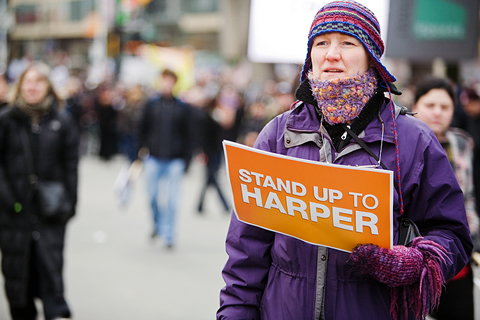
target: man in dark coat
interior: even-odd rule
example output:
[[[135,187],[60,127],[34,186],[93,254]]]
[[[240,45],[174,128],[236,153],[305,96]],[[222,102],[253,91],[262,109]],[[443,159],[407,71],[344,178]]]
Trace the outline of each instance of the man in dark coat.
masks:
[[[193,134],[192,107],[175,98],[173,94],[173,89],[177,81],[177,77],[175,73],[167,69],[161,73],[161,87],[160,96],[151,99],[146,103],[140,127],[140,147],[139,156],[145,159],[145,173],[147,181],[147,190],[153,215],[154,225],[152,237],[162,236],[168,248],[172,247],[174,243],[174,224],[178,201],[180,197],[180,184],[187,166],[191,158],[193,146]],[[167,194],[167,204],[163,205],[156,202],[159,195],[159,183],[162,178],[166,180],[167,186],[163,192]]]

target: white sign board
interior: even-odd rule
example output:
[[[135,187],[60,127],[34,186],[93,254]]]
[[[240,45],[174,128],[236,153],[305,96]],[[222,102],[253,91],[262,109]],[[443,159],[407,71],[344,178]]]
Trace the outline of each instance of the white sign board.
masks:
[[[248,48],[248,57],[250,61],[264,63],[296,63],[303,64],[307,53],[307,48],[308,34],[311,24],[316,13],[322,6],[331,1],[319,0],[251,0],[251,5]],[[373,11],[379,21],[381,28],[382,38],[385,44],[388,25],[388,17],[390,0],[356,0],[368,8]]]

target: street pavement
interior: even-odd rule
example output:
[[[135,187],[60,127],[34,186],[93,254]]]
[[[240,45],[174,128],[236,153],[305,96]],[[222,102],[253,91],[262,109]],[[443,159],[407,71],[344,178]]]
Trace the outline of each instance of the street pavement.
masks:
[[[113,188],[116,177],[126,162],[121,156],[107,162],[92,156],[85,156],[80,163],[79,200],[77,215],[68,225],[65,252],[65,282],[66,296],[76,320],[199,320],[214,319],[219,303],[219,292],[224,283],[220,273],[227,258],[224,245],[230,214],[224,212],[216,192],[212,189],[207,192],[203,215],[198,214],[196,208],[200,191],[204,181],[204,168],[199,162],[194,161],[183,181],[183,188],[177,222],[177,239],[174,248],[170,251],[160,239],[151,240],[152,222],[144,186],[144,178],[141,173],[133,187],[132,197],[128,206],[122,209]],[[10,320],[4,291],[0,288],[0,320]],[[226,195],[231,196],[223,169],[218,177]],[[480,306],[479,286],[475,285],[475,305]],[[475,268],[476,277],[480,276],[479,268]],[[475,319],[480,320],[479,311]],[[0,284],[3,289],[3,277]]]
[[[221,271],[226,261],[225,240],[230,214],[224,211],[214,189],[207,191],[203,214],[199,215],[196,210],[199,194],[204,181],[204,167],[194,160],[183,182],[183,188],[177,222],[177,238],[174,248],[169,250],[160,239],[151,240],[152,226],[151,216],[144,187],[144,178],[141,173],[134,186],[131,201],[125,210],[121,208],[113,187],[117,175],[126,161],[121,156],[107,162],[92,156],[86,156],[80,161],[79,201],[77,214],[67,227],[64,276],[65,280],[66,297],[71,307],[75,320],[192,320],[214,319],[219,305],[219,292],[224,284]],[[0,320],[9,320],[9,315],[4,290],[0,291]],[[226,194],[231,197],[223,170],[219,178]],[[0,283],[3,288],[3,278]]]

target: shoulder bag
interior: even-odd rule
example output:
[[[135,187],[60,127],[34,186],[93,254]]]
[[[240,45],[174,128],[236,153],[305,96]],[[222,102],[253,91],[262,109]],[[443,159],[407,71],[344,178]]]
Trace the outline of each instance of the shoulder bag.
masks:
[[[54,222],[65,222],[73,216],[74,208],[72,200],[65,187],[64,183],[60,181],[54,181],[40,180],[34,172],[33,167],[33,160],[28,136],[26,126],[21,127],[20,134],[28,166],[31,189],[32,196],[29,198],[33,199],[35,194],[37,199],[41,215],[47,220]]]

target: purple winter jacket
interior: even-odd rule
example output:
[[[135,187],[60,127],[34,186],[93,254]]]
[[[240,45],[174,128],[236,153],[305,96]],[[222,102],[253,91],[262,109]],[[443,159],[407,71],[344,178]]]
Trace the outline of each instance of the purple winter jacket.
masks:
[[[217,319],[269,319],[273,320],[290,319],[320,319],[323,298],[324,318],[328,320],[356,319],[381,320],[390,319],[390,288],[368,276],[358,276],[347,262],[350,254],[338,250],[319,247],[288,236],[269,231],[240,222],[233,213],[226,241],[226,248],[229,258],[222,272],[226,285],[220,292],[220,308],[217,313]],[[462,193],[458,185],[449,161],[434,134],[426,124],[408,115],[399,115],[399,108],[396,108],[396,123],[400,158],[401,180],[405,214],[417,224],[423,236],[440,244],[449,252],[450,261],[441,266],[445,279],[450,279],[467,264],[472,248],[472,244],[466,217]],[[265,126],[254,145],[258,149],[299,158],[345,165],[371,165],[377,163],[354,140],[337,154],[326,131],[321,125],[313,105],[302,103],[294,109],[278,116]],[[380,115],[385,124],[382,162],[396,174],[396,155],[390,106],[384,103],[380,110]],[[359,136],[378,156],[382,134],[381,123],[376,116]],[[394,191],[394,243],[398,242],[397,236],[400,213],[399,195]],[[318,295],[321,279],[325,279],[323,295]],[[327,265],[320,269],[321,262]]]

